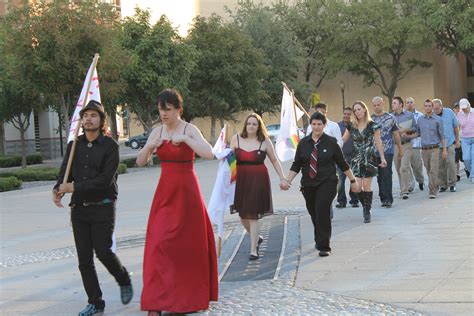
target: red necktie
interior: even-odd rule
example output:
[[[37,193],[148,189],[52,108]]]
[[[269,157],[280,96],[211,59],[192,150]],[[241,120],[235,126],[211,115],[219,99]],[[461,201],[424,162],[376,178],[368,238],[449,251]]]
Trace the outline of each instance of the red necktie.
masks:
[[[308,174],[309,178],[314,179],[316,176],[317,172],[317,168],[318,162],[317,164],[318,156],[318,151],[319,139],[314,145],[313,151],[311,153],[310,162],[310,166]]]

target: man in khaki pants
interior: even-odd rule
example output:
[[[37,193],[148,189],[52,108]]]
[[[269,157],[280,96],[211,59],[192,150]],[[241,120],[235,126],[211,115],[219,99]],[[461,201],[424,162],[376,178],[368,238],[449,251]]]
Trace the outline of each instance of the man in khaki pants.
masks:
[[[400,186],[400,191],[401,197],[405,200],[409,198],[410,183],[412,179],[411,165],[412,149],[411,140],[417,136],[417,125],[413,113],[404,110],[404,100],[400,97],[394,97],[392,103],[393,114],[399,127],[399,131],[401,138],[401,143],[403,150],[403,156],[398,155],[397,148],[395,148],[394,161],[396,170],[398,174]]]
[[[424,103],[425,114],[418,119],[417,131],[420,136],[422,149],[422,159],[428,175],[429,181],[429,199],[435,199],[438,191],[438,173],[440,154],[440,146],[442,146],[442,151],[441,158],[446,160],[447,151],[445,138],[443,132],[443,123],[441,119],[433,113],[433,102],[428,98]]]
[[[418,182],[418,186],[421,191],[425,190],[424,189],[424,185],[423,164],[421,156],[421,140],[418,134],[416,138],[412,139],[411,143],[413,148],[412,152],[411,165],[413,176],[411,180],[409,191],[412,192],[414,189],[416,182]],[[423,116],[423,113],[417,110],[416,111],[415,100],[413,97],[407,97],[405,102],[407,111],[413,113],[416,122],[418,122],[419,117]]]
[[[445,192],[449,188],[451,192],[456,192],[456,187],[457,173],[455,159],[455,148],[460,148],[459,127],[459,123],[453,111],[449,108],[444,108],[440,99],[433,99],[433,112],[442,119],[443,125],[443,134],[446,140],[446,145],[442,147],[447,149],[447,155],[445,159],[439,161],[439,169],[438,173],[440,192]]]

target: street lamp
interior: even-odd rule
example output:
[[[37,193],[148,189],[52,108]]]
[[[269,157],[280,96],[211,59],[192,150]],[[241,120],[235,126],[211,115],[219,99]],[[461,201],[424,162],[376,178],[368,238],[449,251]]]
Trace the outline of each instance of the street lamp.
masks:
[[[341,92],[342,98],[342,102],[343,112],[345,108],[345,94],[344,96],[345,85],[343,81],[341,79],[339,86]]]

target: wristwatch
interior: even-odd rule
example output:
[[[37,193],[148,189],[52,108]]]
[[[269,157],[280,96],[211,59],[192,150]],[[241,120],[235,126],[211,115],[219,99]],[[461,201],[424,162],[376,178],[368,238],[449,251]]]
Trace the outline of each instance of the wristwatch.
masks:
[[[352,180],[350,180],[351,185],[352,183],[356,183],[356,180],[354,179]]]

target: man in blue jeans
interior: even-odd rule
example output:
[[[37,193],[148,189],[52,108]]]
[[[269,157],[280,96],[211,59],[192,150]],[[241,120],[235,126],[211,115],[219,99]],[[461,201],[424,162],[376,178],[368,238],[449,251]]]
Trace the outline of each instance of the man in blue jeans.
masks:
[[[345,181],[347,177],[341,169],[337,167],[338,178],[338,182],[337,191],[338,191],[336,208],[342,208],[346,207],[347,199],[345,189]],[[351,122],[352,111],[351,107],[345,107],[343,114],[343,120],[338,123],[339,127],[341,131],[341,135],[344,135],[346,128]],[[355,148],[353,142],[352,137],[350,137],[347,142],[345,142],[342,148],[345,160],[350,164],[352,157],[353,152]],[[352,207],[358,207],[358,200],[356,194],[350,190],[349,191],[350,200],[349,202]]]
[[[387,166],[383,168],[379,167],[378,172],[377,180],[379,188],[379,196],[383,207],[390,208],[393,204],[392,181],[392,167],[394,151],[394,144],[396,144],[398,149],[398,153],[401,158],[403,155],[403,150],[401,144],[399,129],[395,117],[391,114],[384,111],[384,106],[383,97],[377,96],[372,99],[372,103],[374,111],[372,118],[374,122],[380,125],[382,143],[383,143],[385,159],[387,163]],[[381,162],[376,151],[376,155],[379,163]]]

